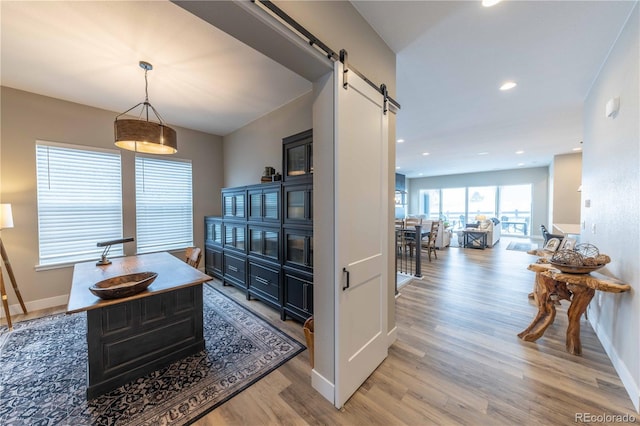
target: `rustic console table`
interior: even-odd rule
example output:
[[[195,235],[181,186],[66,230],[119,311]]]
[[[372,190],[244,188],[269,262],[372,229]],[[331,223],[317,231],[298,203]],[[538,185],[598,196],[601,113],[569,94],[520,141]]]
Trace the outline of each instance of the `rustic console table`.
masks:
[[[112,259],[109,265],[97,266],[95,261],[75,264],[67,314],[87,312],[88,378],[87,398],[91,399],[172,362],[204,349],[202,283],[213,279],[168,253],[156,253]],[[130,297],[111,300],[101,300],[88,290],[94,283],[116,276],[146,271],[158,273],[157,279],[144,291]]]
[[[579,356],[582,352],[580,337],[580,319],[597,290],[617,293],[629,291],[631,287],[617,280],[595,272],[588,274],[575,274],[563,273],[556,269],[550,264],[536,264],[529,264],[528,270],[536,272],[536,282],[534,292],[534,297],[538,306],[538,312],[532,323],[517,336],[526,341],[534,341],[540,338],[548,327],[554,321],[556,313],[555,303],[560,300],[570,300],[570,305],[568,311],[568,324],[566,336],[566,348],[569,353]]]

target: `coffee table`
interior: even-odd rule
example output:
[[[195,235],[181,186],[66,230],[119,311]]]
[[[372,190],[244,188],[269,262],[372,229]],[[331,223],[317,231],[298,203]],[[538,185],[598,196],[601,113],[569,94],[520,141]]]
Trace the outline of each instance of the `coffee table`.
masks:
[[[470,248],[485,249],[487,246],[487,238],[488,230],[481,230],[474,228],[463,229],[463,248]]]

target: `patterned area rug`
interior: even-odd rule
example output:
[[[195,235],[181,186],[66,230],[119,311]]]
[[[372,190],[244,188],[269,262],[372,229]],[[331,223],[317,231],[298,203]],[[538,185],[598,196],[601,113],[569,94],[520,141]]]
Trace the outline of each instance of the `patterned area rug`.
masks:
[[[0,336],[0,425],[180,425],[189,424],[234,396],[304,350],[304,346],[212,287],[204,284],[204,333],[206,350],[183,359],[90,401],[85,398],[87,367],[86,314],[66,315],[62,314],[16,324],[12,333],[4,329]]]

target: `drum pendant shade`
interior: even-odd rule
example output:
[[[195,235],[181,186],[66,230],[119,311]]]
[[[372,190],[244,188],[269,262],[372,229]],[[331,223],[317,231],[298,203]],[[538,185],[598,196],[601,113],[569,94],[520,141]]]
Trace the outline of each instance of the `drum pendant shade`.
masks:
[[[145,100],[126,111],[116,117],[114,123],[115,145],[121,148],[138,152],[154,154],[173,154],[177,152],[177,142],[176,131],[170,127],[166,126],[153,106],[148,102],[148,91],[147,72],[153,68],[151,64],[140,60],[139,66],[145,70]],[[139,106],[143,107],[139,117],[144,117],[147,119],[118,119]],[[156,117],[159,122],[149,121],[149,108]]]

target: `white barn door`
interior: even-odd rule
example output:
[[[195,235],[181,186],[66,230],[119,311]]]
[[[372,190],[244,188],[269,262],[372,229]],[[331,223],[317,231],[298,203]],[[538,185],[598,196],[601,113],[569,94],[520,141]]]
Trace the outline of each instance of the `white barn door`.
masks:
[[[336,310],[335,335],[336,349],[335,394],[334,405],[339,409],[387,356],[387,323],[388,251],[387,247],[388,231],[388,129],[387,116],[383,112],[383,96],[353,72],[348,72],[348,88],[343,88],[343,64],[336,61],[335,95],[335,231],[336,299],[335,304]]]

